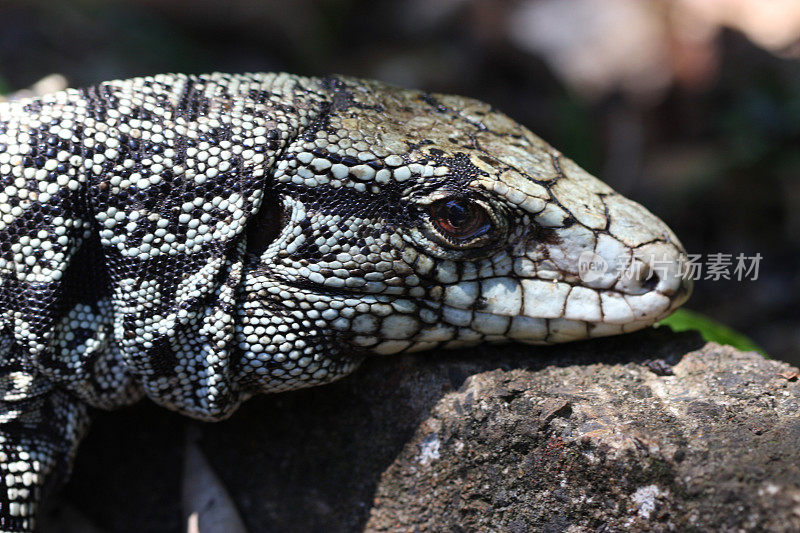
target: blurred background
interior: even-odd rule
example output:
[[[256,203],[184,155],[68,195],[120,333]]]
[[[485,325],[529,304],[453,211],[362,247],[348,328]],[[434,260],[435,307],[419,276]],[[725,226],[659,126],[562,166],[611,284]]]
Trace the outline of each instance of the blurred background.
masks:
[[[305,0],[78,0],[46,1],[0,0],[0,95],[32,87],[38,91],[161,72],[250,71],[282,70],[307,75],[338,73],[372,78],[433,91],[462,94],[484,99],[518,120],[623,194],[646,205],[671,226],[692,254],[762,255],[757,281],[699,281],[689,306],[748,335],[774,357],[800,364],[800,80],[800,3],[795,0]]]

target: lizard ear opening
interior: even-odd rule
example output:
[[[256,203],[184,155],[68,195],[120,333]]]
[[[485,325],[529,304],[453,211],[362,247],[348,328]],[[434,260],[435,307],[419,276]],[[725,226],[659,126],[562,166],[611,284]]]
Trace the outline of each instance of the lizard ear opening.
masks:
[[[246,232],[247,240],[247,248],[249,252],[259,253],[266,249],[279,235],[286,223],[286,215],[284,207],[278,195],[269,191],[265,191],[261,207],[258,212],[248,223]]]

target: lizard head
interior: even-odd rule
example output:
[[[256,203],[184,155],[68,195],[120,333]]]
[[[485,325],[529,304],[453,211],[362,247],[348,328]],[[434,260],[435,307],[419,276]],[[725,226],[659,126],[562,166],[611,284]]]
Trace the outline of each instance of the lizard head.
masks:
[[[671,230],[642,206],[619,195],[522,126],[482,102],[466,98],[400,90],[380,84],[336,78],[320,82],[330,101],[329,107],[284,151],[273,176],[283,215],[279,233],[259,257],[260,265],[270,265],[269,276],[295,295],[303,312],[341,334],[342,341],[370,352],[387,353],[503,341],[547,344],[621,333],[643,328],[665,317],[688,298],[692,284],[682,276],[686,253]]]

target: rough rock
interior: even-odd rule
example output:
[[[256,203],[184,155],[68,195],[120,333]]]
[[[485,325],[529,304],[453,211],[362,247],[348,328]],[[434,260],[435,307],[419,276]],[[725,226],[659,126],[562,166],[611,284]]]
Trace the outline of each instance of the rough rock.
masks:
[[[700,340],[695,334],[650,330],[639,334],[554,347],[505,346],[371,359],[353,376],[332,385],[253,399],[229,420],[214,425],[192,422],[147,404],[100,416],[80,452],[73,477],[50,512],[45,531],[65,530],[63,516],[79,516],[106,531],[182,531],[181,482],[186,430],[197,435],[195,442],[231,496],[249,531],[800,531],[800,387],[794,370],[787,364]]]

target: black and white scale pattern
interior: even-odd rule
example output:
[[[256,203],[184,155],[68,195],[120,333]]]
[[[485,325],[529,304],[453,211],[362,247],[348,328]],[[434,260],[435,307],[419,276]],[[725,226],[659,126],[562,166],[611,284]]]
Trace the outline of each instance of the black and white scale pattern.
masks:
[[[690,288],[678,268],[686,255],[670,229],[643,208],[622,197],[515,122],[485,104],[471,99],[399,89],[376,82],[337,77],[307,78],[284,74],[169,75],[118,81],[0,105],[0,530],[31,531],[42,491],[65,475],[88,420],[87,407],[114,408],[147,397],[166,407],[206,421],[227,417],[249,396],[325,383],[351,372],[364,356],[513,340],[534,343],[553,343],[636,330],[663,318],[687,298]],[[606,262],[609,270],[587,280],[579,270],[580,257],[588,251]]]

